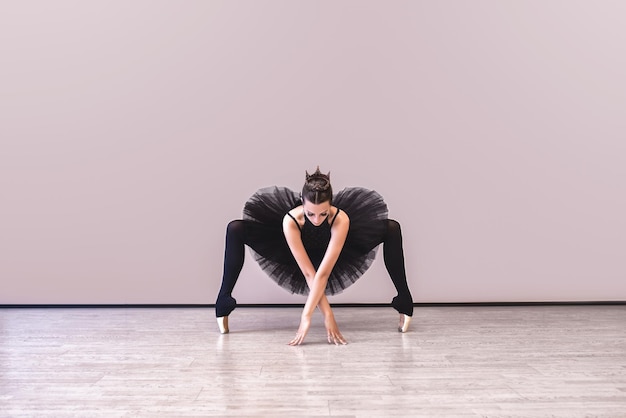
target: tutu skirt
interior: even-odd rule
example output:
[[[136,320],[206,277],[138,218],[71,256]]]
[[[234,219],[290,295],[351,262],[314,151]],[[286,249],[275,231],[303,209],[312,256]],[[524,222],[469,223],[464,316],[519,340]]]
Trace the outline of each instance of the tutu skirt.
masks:
[[[302,204],[298,193],[285,187],[274,186],[261,189],[254,193],[244,205],[243,218],[246,222],[246,240],[254,258],[264,272],[280,286],[291,293],[307,295],[309,290],[306,281],[295,260],[287,244],[282,228],[283,219],[288,211]],[[387,230],[388,208],[381,195],[374,191],[359,187],[348,187],[334,194],[332,204],[346,212],[350,219],[350,228],[342,251],[329,277],[325,292],[328,295],[338,294],[354,283],[368,270],[375,258],[377,246],[383,241]],[[317,260],[312,260],[315,266]]]

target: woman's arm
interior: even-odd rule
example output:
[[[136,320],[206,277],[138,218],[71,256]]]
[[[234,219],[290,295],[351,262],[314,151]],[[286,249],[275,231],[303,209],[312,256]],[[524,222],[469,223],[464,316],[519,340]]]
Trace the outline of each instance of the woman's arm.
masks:
[[[347,235],[349,227],[349,217],[343,212],[339,212],[333,224],[331,231],[331,238],[327,249],[320,265],[314,276],[310,287],[310,291],[303,311],[303,315],[311,315],[319,301],[323,297],[328,278],[343,248]]]
[[[301,238],[301,233],[294,220],[286,214],[283,221],[283,230],[289,247],[293,255],[309,286],[310,287],[314,279],[316,272],[304,247]],[[325,295],[320,300],[318,306],[324,315],[332,314],[332,311]]]
[[[293,218],[286,214],[283,219],[283,231],[288,245],[295,259],[307,282],[312,281],[316,273],[312,263],[304,247],[301,236],[301,232]]]
[[[337,344],[346,344],[345,340],[338,330],[332,310],[324,292],[328,278],[340,254],[346,239],[349,227],[349,217],[343,212],[339,212],[331,230],[331,239],[327,250],[318,270],[316,272],[302,243],[300,230],[293,220],[287,214],[283,221],[283,228],[287,242],[309,286],[310,291],[302,313],[301,322],[297,335],[289,344],[297,345],[302,343],[310,325],[311,317],[317,305],[325,316],[328,341]]]

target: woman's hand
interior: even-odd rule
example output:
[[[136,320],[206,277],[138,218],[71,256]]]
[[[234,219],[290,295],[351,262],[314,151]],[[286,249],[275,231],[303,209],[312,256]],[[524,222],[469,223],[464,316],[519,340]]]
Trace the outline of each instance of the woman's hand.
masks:
[[[302,344],[306,335],[307,334],[311,324],[311,315],[302,315],[300,325],[295,337],[287,344],[293,346]]]
[[[341,334],[339,330],[336,322],[334,317],[331,312],[331,315],[326,315],[325,320],[325,326],[327,331],[327,335],[328,343],[333,343],[336,345],[342,344],[343,345],[347,344],[347,342]]]

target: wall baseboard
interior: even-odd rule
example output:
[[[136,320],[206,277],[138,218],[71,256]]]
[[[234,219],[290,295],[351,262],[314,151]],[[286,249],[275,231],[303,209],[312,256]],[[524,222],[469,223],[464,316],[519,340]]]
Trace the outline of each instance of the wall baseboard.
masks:
[[[450,302],[414,303],[414,307],[459,307],[520,306],[566,306],[589,305],[626,305],[626,301],[544,301],[540,302]],[[19,308],[25,309],[44,308],[112,308],[214,308],[215,304],[0,304],[0,309]],[[304,304],[238,304],[236,308],[285,308],[302,307]],[[390,304],[384,303],[338,303],[331,306],[336,307],[390,307]]]

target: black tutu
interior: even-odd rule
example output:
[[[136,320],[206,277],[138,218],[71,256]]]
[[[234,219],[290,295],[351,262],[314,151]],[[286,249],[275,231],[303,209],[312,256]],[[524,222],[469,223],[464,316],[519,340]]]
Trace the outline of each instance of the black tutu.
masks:
[[[309,290],[305,279],[288,247],[282,228],[282,222],[286,212],[302,204],[298,193],[285,187],[272,186],[258,190],[245,204],[242,217],[246,221],[246,236],[247,242],[255,259],[263,270],[279,285],[291,293],[307,295]],[[329,278],[325,291],[327,295],[338,294],[354,283],[368,270],[375,258],[377,246],[382,242],[387,229],[388,209],[381,195],[374,191],[358,187],[348,187],[334,194],[332,204],[346,212],[350,219],[350,227],[344,246]]]

